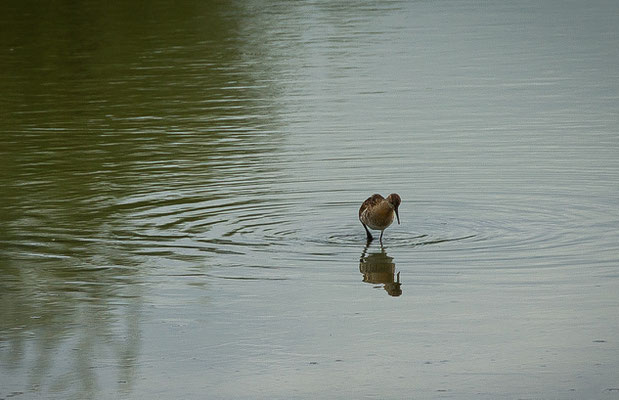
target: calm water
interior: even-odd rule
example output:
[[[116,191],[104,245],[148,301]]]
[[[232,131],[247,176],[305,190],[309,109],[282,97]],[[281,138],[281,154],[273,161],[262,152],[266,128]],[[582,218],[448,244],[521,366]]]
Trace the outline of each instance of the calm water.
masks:
[[[10,1],[0,16],[0,398],[107,399],[351,399],[448,398],[459,399],[617,399],[619,387],[619,3],[567,1],[481,2],[474,1],[246,2],[155,2],[115,5],[95,1],[38,3]],[[401,224],[387,229],[383,249],[376,241],[368,246],[356,211],[366,196],[395,192],[402,196]]]

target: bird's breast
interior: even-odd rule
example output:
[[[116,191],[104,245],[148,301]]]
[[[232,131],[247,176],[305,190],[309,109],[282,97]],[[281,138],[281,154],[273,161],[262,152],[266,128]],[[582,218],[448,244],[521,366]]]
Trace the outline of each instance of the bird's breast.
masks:
[[[381,204],[366,210],[365,211],[362,216],[362,221],[370,228],[374,230],[383,230],[389,226],[393,222],[394,218],[394,212],[392,208],[387,204]]]

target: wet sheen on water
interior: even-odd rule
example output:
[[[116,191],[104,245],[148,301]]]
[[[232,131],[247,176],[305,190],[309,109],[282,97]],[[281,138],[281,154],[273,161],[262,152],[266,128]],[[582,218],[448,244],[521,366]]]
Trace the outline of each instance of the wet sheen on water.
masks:
[[[613,2],[404,2],[199,2],[108,5],[102,2],[35,4],[10,1],[0,18],[0,129],[0,398],[227,398],[231,399],[466,398],[614,398],[619,380],[619,251],[619,112],[619,6]],[[400,222],[386,229],[383,244],[367,242],[356,212],[368,195],[401,195]]]

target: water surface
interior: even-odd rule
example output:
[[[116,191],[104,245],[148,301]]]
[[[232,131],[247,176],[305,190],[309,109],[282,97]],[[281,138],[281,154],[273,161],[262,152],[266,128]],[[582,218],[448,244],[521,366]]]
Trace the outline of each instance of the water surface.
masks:
[[[619,248],[619,106],[619,6],[614,2],[406,2],[202,2],[111,5],[96,2],[37,4],[10,1],[0,19],[0,129],[2,136],[0,164],[0,398],[127,398],[307,399],[360,398],[549,399],[616,398],[619,379]],[[366,196],[399,192],[401,224],[387,229],[383,244],[367,243],[356,212]]]

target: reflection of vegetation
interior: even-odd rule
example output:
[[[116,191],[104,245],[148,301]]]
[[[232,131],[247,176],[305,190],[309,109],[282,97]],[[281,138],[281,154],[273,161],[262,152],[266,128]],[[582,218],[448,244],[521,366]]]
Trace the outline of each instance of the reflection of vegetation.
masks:
[[[3,262],[0,266],[0,272],[3,278],[0,282],[0,335],[2,342],[0,349],[0,365],[4,367],[3,375],[12,379],[2,385],[5,390],[18,385],[36,390],[46,386],[48,390],[64,392],[65,388],[72,388],[76,398],[94,398],[102,356],[107,356],[118,364],[118,373],[126,383],[118,386],[120,391],[131,388],[140,341],[139,316],[141,305],[139,286],[132,285],[132,277],[116,268],[90,268],[86,265],[72,265],[69,260],[37,261],[25,258],[15,262]],[[106,382],[109,386],[116,382]],[[27,377],[29,382],[21,381]]]
[[[393,262],[393,258],[387,255],[383,247],[381,245],[381,252],[369,254],[367,255],[368,245],[366,245],[360,258],[360,271],[363,275],[363,281],[368,283],[377,284],[382,284],[387,293],[392,296],[400,296],[402,293],[400,279],[400,273],[395,274],[395,263]]]
[[[164,255],[179,260],[189,257],[169,243],[185,239],[192,231],[191,221],[204,218],[204,202],[229,198],[242,193],[245,181],[277,178],[277,167],[268,158],[279,137],[273,133],[276,110],[273,77],[258,57],[262,54],[255,43],[252,62],[246,61],[238,31],[243,16],[225,2],[190,2],[183,5],[154,1],[144,8],[133,2],[111,5],[106,3],[44,4],[16,1],[5,9],[0,31],[0,47],[11,50],[2,54],[0,128],[4,135],[0,165],[0,313],[0,387],[38,390],[92,398],[106,377],[106,388],[117,386],[120,392],[131,388],[140,346],[141,287],[137,282],[144,266]],[[180,208],[187,213],[180,218],[170,216]],[[110,363],[119,376],[110,377]],[[201,233],[209,226],[198,226]]]

